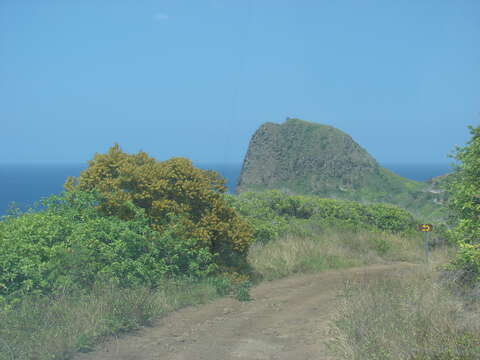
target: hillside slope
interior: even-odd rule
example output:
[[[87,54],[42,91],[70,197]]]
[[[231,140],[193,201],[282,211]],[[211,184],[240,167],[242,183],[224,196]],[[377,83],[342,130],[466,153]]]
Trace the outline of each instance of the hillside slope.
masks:
[[[265,123],[255,132],[251,139],[236,189],[237,194],[248,191],[262,191],[268,189],[278,189],[290,194],[312,194],[317,196],[352,200],[366,203],[383,202],[399,205],[424,220],[443,220],[447,214],[442,204],[445,195],[431,190],[429,184],[406,179],[380,166],[376,160],[347,134],[333,127],[304,121],[299,119],[289,119],[282,124]]]

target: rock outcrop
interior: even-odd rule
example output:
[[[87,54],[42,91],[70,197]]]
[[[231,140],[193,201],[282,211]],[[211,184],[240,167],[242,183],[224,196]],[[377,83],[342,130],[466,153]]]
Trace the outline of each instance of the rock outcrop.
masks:
[[[295,119],[288,119],[284,124],[265,123],[256,131],[251,140],[243,165],[237,188],[238,193],[254,188],[277,188],[296,184],[307,192],[322,192],[358,188],[365,184],[367,178],[377,171],[379,166],[375,159],[370,155],[347,134],[331,126],[317,124]]]

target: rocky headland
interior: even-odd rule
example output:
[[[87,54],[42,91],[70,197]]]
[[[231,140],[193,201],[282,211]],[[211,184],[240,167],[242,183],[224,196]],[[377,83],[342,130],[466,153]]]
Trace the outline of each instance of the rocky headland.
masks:
[[[269,189],[279,189],[289,194],[304,195],[313,195],[359,201],[364,203],[375,202],[386,202],[401,206],[419,216],[443,218],[445,214],[442,205],[446,197],[436,185],[406,179],[380,166],[376,160],[347,134],[331,126],[290,118],[281,124],[268,122],[261,125],[253,135],[250,141],[236,189],[237,194],[248,191],[261,191]]]

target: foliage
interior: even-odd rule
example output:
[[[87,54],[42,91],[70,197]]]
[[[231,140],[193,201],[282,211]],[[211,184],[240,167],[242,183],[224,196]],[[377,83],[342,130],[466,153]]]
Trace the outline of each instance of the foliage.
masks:
[[[194,167],[189,159],[181,158],[174,158],[160,163],[143,152],[131,156],[123,152],[116,143],[106,154],[96,154],[86,170],[82,172],[78,178],[69,178],[65,185],[66,190],[78,189],[89,192],[96,190],[100,196],[98,208],[101,213],[110,216],[114,215],[129,221],[134,215],[127,204],[130,202],[144,210],[152,229],[162,232],[172,223],[172,216],[176,219],[180,217],[184,237],[198,239],[200,247],[207,247],[213,255],[218,253],[217,261],[221,267],[236,270],[246,266],[245,257],[252,239],[252,231],[248,224],[241,220],[237,213],[225,203],[221,195],[225,192],[225,180],[215,172],[202,170]]]
[[[461,163],[457,165],[451,181],[447,185],[447,189],[451,193],[448,205],[451,210],[453,210],[452,222],[457,225],[456,232],[467,243],[471,243],[480,242],[480,143],[480,125],[476,128],[469,126],[472,138],[464,148],[456,146],[456,154],[450,155]]]
[[[235,196],[228,194],[224,194],[224,197],[229,204],[249,223],[253,230],[253,236],[256,242],[267,242],[276,238],[288,231],[289,225],[287,220],[274,211],[262,197],[260,193],[247,192],[239,196]]]
[[[233,295],[237,300],[242,301],[250,301],[251,299],[249,291],[253,284],[248,275],[236,273],[237,272],[231,272],[225,273],[213,277],[209,277],[207,281],[215,288],[218,295],[220,296]]]
[[[90,286],[101,277],[115,279],[123,287],[141,284],[153,286],[166,276],[194,276],[199,277],[212,273],[217,269],[214,256],[199,240],[192,237],[186,237],[180,217],[174,218],[161,233],[150,228],[148,219],[143,210],[130,203],[128,207],[133,215],[129,222],[114,216],[105,217],[95,209],[100,200],[95,194],[75,190],[58,196],[54,195],[42,202],[46,210],[7,217],[0,224],[0,300],[16,300],[29,293],[38,294],[70,288],[82,289]]]
[[[452,212],[452,216],[450,222],[456,226],[451,234],[456,241],[459,247],[459,251],[456,260],[453,261],[452,267],[465,272],[465,280],[468,282],[480,281],[480,126],[476,127],[469,126],[472,137],[465,147],[456,147],[454,154],[450,155],[461,163],[457,166],[446,187],[450,194],[448,205]]]
[[[475,285],[476,283],[480,283],[480,243],[472,244],[467,243],[464,241],[460,240],[458,244],[458,251],[455,258],[452,263],[447,265],[445,269],[452,270],[461,270],[460,278],[461,282],[468,285]]]
[[[257,242],[266,242],[286,233],[293,231],[298,220],[306,220],[325,228],[333,226],[348,230],[363,229],[384,232],[411,234],[415,232],[415,221],[411,214],[400,208],[390,204],[380,203],[366,205],[351,201],[321,198],[314,196],[290,196],[278,190],[270,190],[262,192],[243,192],[239,196],[225,195],[226,201],[233,207],[251,224],[254,231],[254,236]]]

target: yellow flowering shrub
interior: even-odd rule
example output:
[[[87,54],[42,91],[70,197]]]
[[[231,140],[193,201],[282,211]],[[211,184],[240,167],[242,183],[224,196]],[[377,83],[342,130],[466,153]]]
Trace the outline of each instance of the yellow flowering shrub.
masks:
[[[129,202],[144,209],[153,229],[161,232],[174,221],[182,221],[182,237],[186,235],[199,240],[200,246],[208,248],[213,254],[218,253],[217,262],[221,269],[238,270],[246,266],[246,257],[249,247],[253,240],[251,227],[239,217],[236,211],[227,204],[221,195],[226,191],[225,181],[217,172],[195,168],[187,158],[173,158],[162,162],[150,157],[143,151],[133,155],[124,153],[117,143],[104,154],[96,154],[86,170],[82,171],[78,178],[70,177],[65,184],[65,190],[70,191],[76,189],[84,191],[94,191],[100,195],[101,200],[97,207],[103,214],[117,216],[124,220],[129,220],[135,217]]]

